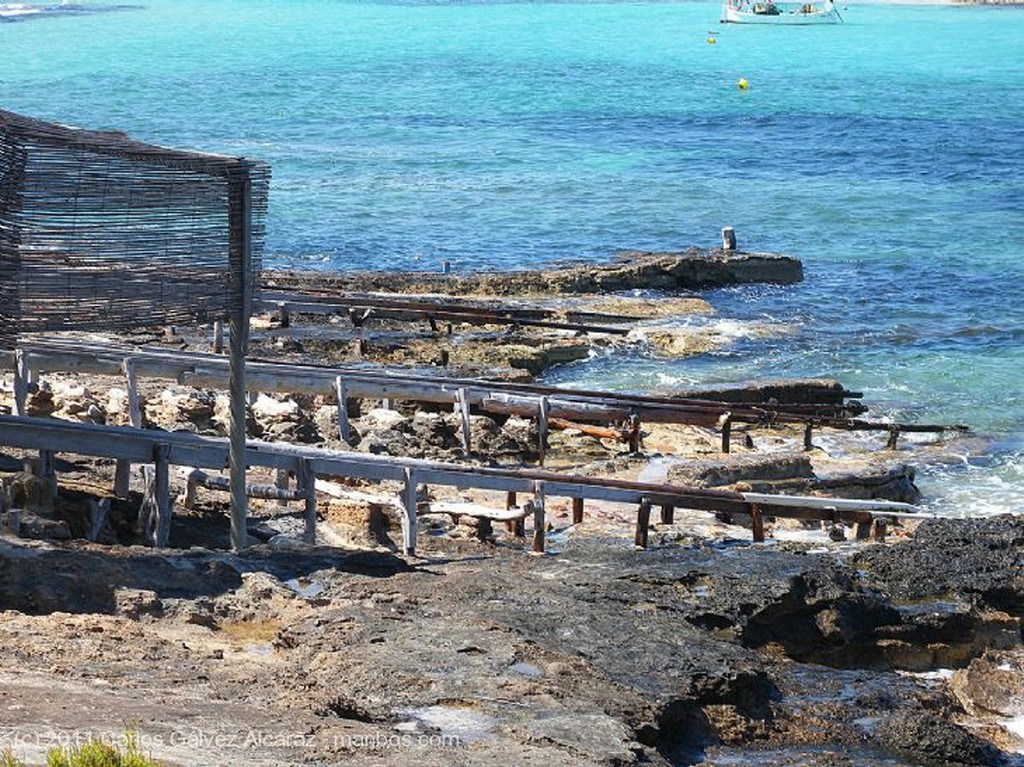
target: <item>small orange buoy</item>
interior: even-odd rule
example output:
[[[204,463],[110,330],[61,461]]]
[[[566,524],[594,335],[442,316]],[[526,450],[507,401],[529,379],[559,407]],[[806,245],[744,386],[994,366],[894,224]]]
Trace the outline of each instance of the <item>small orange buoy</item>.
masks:
[[[745,78],[740,78],[737,85],[740,90],[747,90],[749,87],[749,81]]]

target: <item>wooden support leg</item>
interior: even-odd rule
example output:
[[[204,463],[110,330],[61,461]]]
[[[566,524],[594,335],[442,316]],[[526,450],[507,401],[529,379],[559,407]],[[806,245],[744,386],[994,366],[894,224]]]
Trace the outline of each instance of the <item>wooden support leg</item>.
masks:
[[[456,393],[455,409],[459,417],[461,429],[461,439],[463,450],[467,455],[471,452],[471,433],[470,410],[468,392],[465,387],[460,387]]]
[[[544,487],[541,482],[536,482],[533,503],[534,518],[532,551],[535,553],[544,553],[545,547],[546,529]]]
[[[155,501],[155,471],[153,466],[144,465],[142,468],[144,489],[138,517],[138,528],[144,543],[152,546],[155,539],[156,516]]]
[[[337,400],[337,417],[339,428],[339,436],[342,441],[351,445],[351,433],[347,409],[347,403],[348,397],[347,390],[347,386],[342,376],[337,376],[335,380],[335,385]]]
[[[584,498],[572,498],[572,520],[573,524],[582,524],[584,517]]]
[[[898,446],[898,442],[900,435],[900,431],[898,427],[891,427],[889,431],[889,437],[887,443],[886,448],[892,450],[896,450]]]
[[[87,535],[87,539],[92,542],[97,541],[105,523],[110,508],[111,502],[111,498],[105,498],[98,501],[90,500],[90,528]]]
[[[752,523],[753,542],[763,543],[765,539],[764,521],[761,509],[758,504],[750,504],[750,512]]]
[[[127,404],[129,425],[135,428],[142,428],[142,416],[134,362],[132,358],[126,358],[122,364],[127,393]],[[128,494],[130,487],[131,462],[119,458],[115,466],[114,495],[119,498],[125,498]]]
[[[214,321],[213,330],[212,348],[215,354],[222,354],[224,349],[224,325],[223,320],[219,319]]]
[[[507,531],[511,534],[517,537],[524,537],[525,533],[525,527],[523,519],[513,519],[506,522]],[[506,498],[506,510],[514,509],[518,506],[517,493],[513,491],[508,491]]]
[[[172,510],[169,487],[169,445],[157,445],[154,449],[155,475],[155,497],[156,523],[154,537],[154,547],[162,548],[167,546],[170,534]]]
[[[721,451],[726,454],[730,453],[731,447],[731,434],[732,422],[731,417],[727,417],[723,420],[721,428],[722,429],[721,442]]]
[[[674,521],[674,506],[670,505],[661,505],[661,522],[664,524],[672,524]]]
[[[274,485],[277,489],[285,491],[290,490],[290,471],[286,468],[277,468],[275,476],[275,481]],[[287,505],[287,498],[282,496],[278,498],[277,503],[278,507],[283,507]],[[305,479],[297,477],[297,486],[305,489],[305,485],[301,482]]]
[[[804,435],[804,442],[803,447],[805,451],[809,451],[813,449],[813,424],[808,422],[805,426]]]
[[[632,414],[628,421],[628,427],[629,431],[628,440],[629,451],[634,454],[640,452],[641,446],[641,438],[642,434],[640,420],[637,415]]]
[[[27,404],[29,377],[28,356],[25,351],[19,348],[15,352],[16,361],[14,375],[14,392],[13,415],[23,417],[27,415]]]
[[[549,419],[550,405],[547,397],[541,396],[538,401],[538,429],[539,451],[539,462],[542,467],[546,459],[547,441],[549,426]]]
[[[283,302],[279,302],[277,305],[279,316],[279,328],[290,328],[290,314],[287,305]]]
[[[56,501],[58,490],[57,478],[55,462],[55,455],[53,451],[45,450],[40,450],[39,471],[38,477],[47,483],[49,490],[50,498],[54,501]]]
[[[417,493],[415,472],[407,467],[404,472],[405,478],[403,492],[404,521],[403,530],[403,549],[405,554],[409,556],[415,556],[416,548],[417,522]]]
[[[855,533],[856,540],[865,540],[869,539],[871,531],[871,523],[861,522],[856,524]]]
[[[316,544],[317,506],[315,484],[315,475],[310,460],[302,460],[299,464],[299,471],[301,476],[297,483],[301,485],[301,489],[304,494],[304,520],[305,524],[304,528],[303,541],[308,544]]]
[[[648,532],[650,521],[651,503],[649,499],[643,498],[639,504],[635,536],[635,545],[637,548],[646,549],[648,544]]]
[[[879,518],[874,521],[874,540],[881,543],[885,541],[887,529],[887,520]]]

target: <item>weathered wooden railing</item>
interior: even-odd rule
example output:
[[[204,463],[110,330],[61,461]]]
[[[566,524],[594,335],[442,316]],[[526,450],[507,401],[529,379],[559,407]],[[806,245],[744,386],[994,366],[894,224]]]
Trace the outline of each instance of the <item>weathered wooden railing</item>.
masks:
[[[888,446],[894,448],[900,433],[963,430],[963,426],[886,423],[836,417],[841,406],[758,405],[561,388],[540,385],[435,376],[423,371],[402,371],[354,365],[328,367],[253,360],[247,363],[247,383],[250,390],[294,394],[335,394],[338,401],[338,421],[341,438],[350,441],[347,402],[352,397],[451,404],[460,418],[463,448],[471,450],[469,420],[471,408],[493,413],[522,415],[537,419],[542,460],[549,427],[579,423],[621,424],[618,432],[634,451],[640,449],[641,423],[675,423],[720,428],[722,452],[730,451],[733,424],[804,424],[804,447],[810,450],[814,428],[882,431],[889,434]],[[174,380],[187,386],[224,388],[230,375],[226,358],[215,354],[131,348],[109,344],[85,344],[63,341],[33,342],[13,352],[0,352],[0,365],[14,370],[14,414],[24,414],[28,388],[39,371],[64,371],[125,376],[130,402],[137,402],[135,377],[146,376]]]
[[[249,441],[245,453],[245,464],[295,473],[305,508],[305,540],[316,541],[316,476],[341,477],[400,483],[403,514],[403,551],[415,555],[418,511],[417,488],[421,484],[506,492],[510,506],[516,503],[515,493],[531,493],[531,500],[519,508],[533,513],[533,550],[545,550],[545,499],[553,496],[573,498],[573,522],[582,522],[584,499],[635,505],[637,509],[636,545],[646,547],[651,506],[661,505],[663,520],[670,521],[676,507],[750,516],[755,540],[764,540],[763,517],[785,517],[869,525],[877,521],[917,515],[911,505],[903,503],[754,494],[580,476],[568,476],[541,470],[482,468],[413,459],[343,452],[287,444]],[[167,545],[171,520],[170,466],[181,466],[220,470],[228,464],[229,440],[188,434],[15,416],[0,416],[0,445],[43,452],[52,467],[55,453],[66,453],[153,465],[152,484],[146,490],[152,500],[147,527],[153,530],[153,542],[159,546]],[[284,492],[277,496],[286,501],[294,497]]]

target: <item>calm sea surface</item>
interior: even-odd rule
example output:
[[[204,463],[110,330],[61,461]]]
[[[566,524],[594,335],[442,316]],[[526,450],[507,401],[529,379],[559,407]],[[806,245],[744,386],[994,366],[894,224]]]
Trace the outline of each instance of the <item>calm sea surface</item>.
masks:
[[[965,422],[992,439],[982,454],[930,472],[920,481],[934,508],[955,515],[1024,510],[1024,14],[1016,9],[852,4],[843,11],[847,24],[833,27],[750,28],[718,25],[718,3],[383,3],[328,0],[155,0],[140,6],[87,14],[71,9],[0,25],[0,107],[84,127],[123,129],[143,141],[265,158],[274,169],[268,236],[269,264],[320,268],[435,268],[445,258],[457,269],[522,267],[568,258],[602,260],[620,248],[674,249],[715,244],[722,225],[736,226],[742,248],[789,253],[804,260],[807,280],[799,286],[742,288],[715,293],[716,323],[737,341],[722,353],[673,363],[635,356],[613,356],[558,371],[550,380],[640,389],[788,375],[831,375],[864,392],[880,416],[931,422]],[[763,326],[796,331],[763,338]]]

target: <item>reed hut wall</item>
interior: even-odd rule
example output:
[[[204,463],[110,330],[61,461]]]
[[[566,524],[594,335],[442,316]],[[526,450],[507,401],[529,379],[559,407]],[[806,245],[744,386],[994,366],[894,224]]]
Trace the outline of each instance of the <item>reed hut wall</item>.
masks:
[[[52,330],[112,330],[222,318],[253,292],[262,259],[270,170],[265,164],[240,158],[187,152],[139,143],[122,133],[81,130],[44,122],[0,110],[0,348],[13,346],[19,334]],[[250,252],[243,255],[247,217],[244,198],[248,197],[251,215]]]

